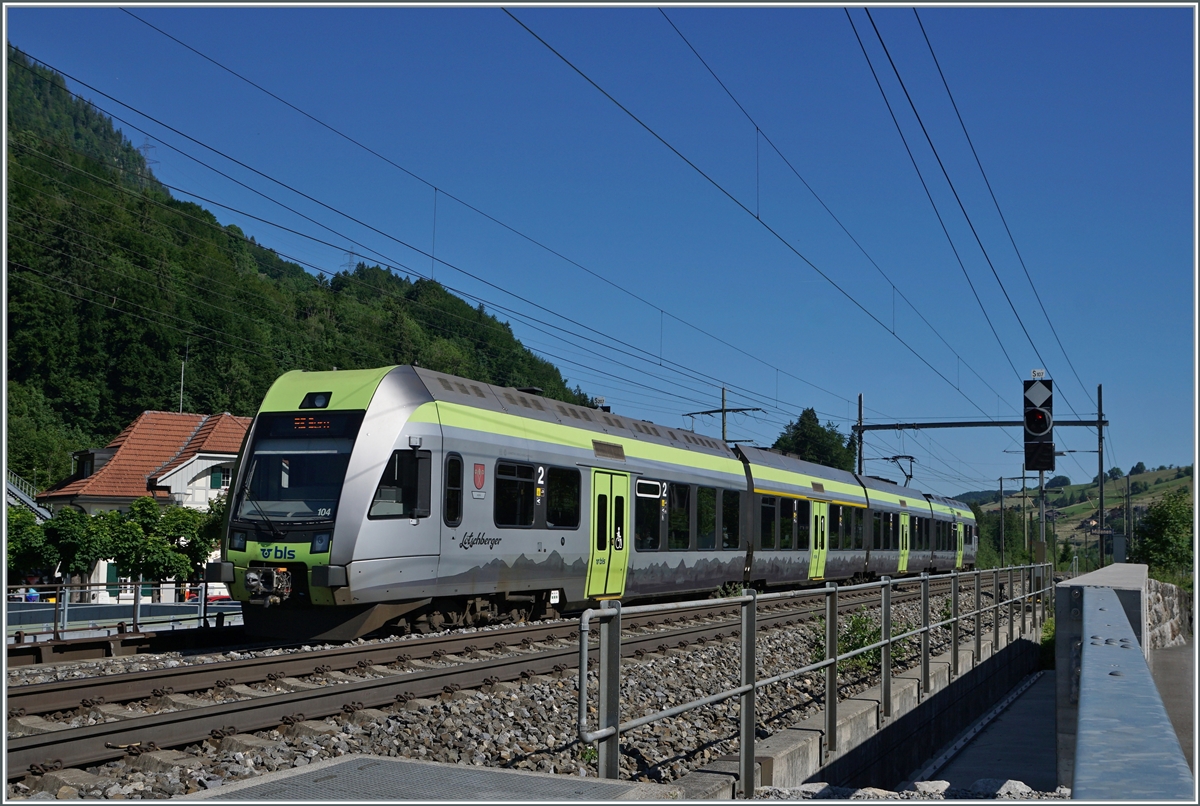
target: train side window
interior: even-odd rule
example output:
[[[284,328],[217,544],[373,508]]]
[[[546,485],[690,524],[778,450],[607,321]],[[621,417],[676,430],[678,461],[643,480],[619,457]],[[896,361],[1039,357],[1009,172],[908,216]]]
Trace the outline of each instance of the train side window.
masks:
[[[378,485],[368,513],[369,519],[394,518],[417,518],[429,516],[431,495],[431,468],[432,456],[430,451],[415,451],[408,449],[394,451],[387,464]]]
[[[608,496],[604,494],[597,495],[596,504],[597,508],[596,517],[596,550],[599,552],[607,551],[608,546],[607,519],[608,515]]]
[[[796,530],[797,534],[796,547],[798,550],[807,551],[809,548],[809,542],[811,511],[810,502],[806,500],[798,500],[796,503]]]
[[[463,461],[461,456],[457,454],[449,454],[446,460],[444,486],[444,500],[443,507],[444,521],[447,526],[456,527],[461,523],[463,511]]]
[[[659,487],[658,482],[653,482],[653,497],[648,496],[649,486],[646,482],[639,480],[636,487],[635,508],[635,549],[639,551],[656,551],[660,549],[661,541],[662,507],[658,493]]]
[[[899,541],[901,536],[900,521],[900,513],[891,513],[891,532],[892,548],[898,550],[900,547]]]
[[[740,548],[740,509],[741,495],[738,491],[723,490],[721,496],[722,507],[721,514],[722,549],[735,550]]]
[[[715,488],[699,487],[697,491],[697,549],[704,550],[716,549],[716,492]]]
[[[873,539],[872,546],[873,550],[882,550],[884,545],[883,542],[883,536],[882,513],[878,511],[873,511]]]
[[[530,527],[534,524],[535,504],[535,470],[534,466],[507,462],[498,462],[496,472],[494,514],[494,520],[497,527]]]
[[[686,550],[690,548],[691,539],[690,506],[690,486],[671,483],[668,490],[668,550]]]
[[[789,550],[793,548],[794,542],[795,520],[795,499],[782,498],[780,502],[780,532],[779,549],[784,550]]]
[[[762,496],[760,508],[760,549],[774,549],[776,544],[777,512],[777,499],[772,496]]]
[[[827,548],[831,550],[838,550],[842,547],[840,533],[841,535],[842,506],[837,504],[828,504],[828,516],[826,537],[827,543]]]
[[[857,507],[853,509],[853,531],[854,539],[853,546],[855,550],[863,550],[863,522],[866,511]]]
[[[546,486],[545,492],[547,501],[546,522],[548,527],[575,529],[579,527],[580,513],[581,474],[578,470],[552,467],[547,469]]]

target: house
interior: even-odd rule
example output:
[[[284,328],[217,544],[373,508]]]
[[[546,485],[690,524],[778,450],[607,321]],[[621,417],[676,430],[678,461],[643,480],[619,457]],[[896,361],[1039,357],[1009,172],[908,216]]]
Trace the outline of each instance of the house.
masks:
[[[224,413],[217,415],[147,411],[139,416],[105,447],[80,451],[74,454],[74,472],[70,477],[37,495],[37,503],[53,511],[69,505],[90,514],[106,510],[128,511],[132,500],[149,495],[164,505],[173,504],[204,510],[212,499],[229,487],[233,467],[252,419]]]

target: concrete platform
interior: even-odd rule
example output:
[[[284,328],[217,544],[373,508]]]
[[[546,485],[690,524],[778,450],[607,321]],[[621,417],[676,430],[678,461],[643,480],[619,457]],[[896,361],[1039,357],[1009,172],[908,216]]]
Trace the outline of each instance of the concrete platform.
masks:
[[[605,780],[594,778],[458,765],[367,755],[349,755],[221,786],[217,788],[173,799],[262,802],[406,800],[487,801],[577,801],[683,799],[683,792],[677,786]]]
[[[985,778],[1020,781],[1037,791],[1052,792],[1057,788],[1055,704],[1055,671],[1044,671],[1013,703],[990,722],[946,764],[930,778],[949,781],[951,787],[969,789],[975,781]]]
[[[1194,741],[1193,737],[1195,714],[1195,651],[1194,638],[1190,636],[1186,644],[1167,648],[1150,650],[1148,660],[1152,676],[1191,771],[1195,775]]]

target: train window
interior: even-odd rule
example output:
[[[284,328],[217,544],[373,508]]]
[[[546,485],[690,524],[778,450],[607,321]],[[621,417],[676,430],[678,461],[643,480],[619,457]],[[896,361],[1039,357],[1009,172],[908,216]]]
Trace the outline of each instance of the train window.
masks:
[[[873,537],[872,548],[875,550],[882,550],[884,546],[883,537],[883,519],[882,514],[878,511],[873,511]]]
[[[740,508],[741,494],[735,491],[725,490],[721,494],[722,504],[721,517],[722,549],[735,550],[740,548]]]
[[[547,469],[546,486],[546,498],[547,504],[546,521],[548,527],[578,529],[580,515],[581,474],[578,470],[551,467]]]
[[[635,489],[635,493],[638,498],[649,498],[658,499],[662,493],[662,487],[660,482],[640,479],[636,481]]]
[[[780,498],[780,532],[779,549],[784,550],[793,549],[795,525],[795,500],[788,498]]]
[[[603,494],[599,494],[596,500],[596,547],[597,551],[606,551],[608,546],[607,533],[608,496]]]
[[[641,491],[641,486],[648,483],[638,480],[638,494],[635,500],[635,549],[639,551],[656,551],[660,549],[661,539],[661,524],[663,520],[663,509],[657,494],[653,498],[642,496]],[[658,482],[652,482],[657,490]]]
[[[712,488],[700,487],[697,490],[697,548],[701,550],[711,550],[716,548],[716,490]]]
[[[494,514],[494,520],[497,527],[529,527],[533,525],[535,508],[535,483],[533,466],[508,462],[498,462],[496,472]]]
[[[454,454],[449,454],[446,460],[444,488],[444,497],[443,510],[444,520],[447,526],[456,527],[461,523],[463,511],[463,461],[460,455]]]
[[[842,506],[837,504],[828,504],[828,511],[827,530],[826,534],[827,548],[831,550],[837,550],[841,548],[841,543],[840,541]]]
[[[863,550],[863,522],[866,511],[856,507],[852,509],[853,537],[853,549],[858,550]]]
[[[384,470],[368,512],[368,518],[419,518],[429,516],[431,451],[395,450]]]
[[[671,483],[668,488],[668,550],[685,550],[690,548],[690,537],[691,533],[689,497],[690,486]]]
[[[899,542],[901,537],[900,520],[900,513],[892,513],[890,517],[891,519],[891,547],[898,550],[900,547]]]
[[[810,502],[806,500],[800,500],[796,502],[796,530],[797,534],[796,547],[799,550],[808,550],[810,529],[811,511]]]
[[[615,551],[622,551],[625,547],[625,536],[623,533],[625,522],[625,497],[617,494],[614,498],[614,532],[613,547]]]
[[[776,544],[777,514],[777,502],[774,496],[763,496],[761,500],[760,513],[760,549],[774,549]]]

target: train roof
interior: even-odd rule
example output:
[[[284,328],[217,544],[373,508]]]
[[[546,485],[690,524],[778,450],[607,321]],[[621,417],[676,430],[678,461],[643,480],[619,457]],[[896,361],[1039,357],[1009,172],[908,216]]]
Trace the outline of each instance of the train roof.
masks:
[[[626,439],[630,439],[732,459],[736,458],[732,450],[721,441],[682,429],[668,427],[593,408],[577,406],[533,393],[526,389],[491,385],[419,367],[412,367],[434,400],[505,413],[511,415],[563,425]]]
[[[789,494],[862,506],[868,504],[861,483],[852,473],[806,461],[772,450],[746,445],[738,445],[738,451],[750,464],[756,491]]]

